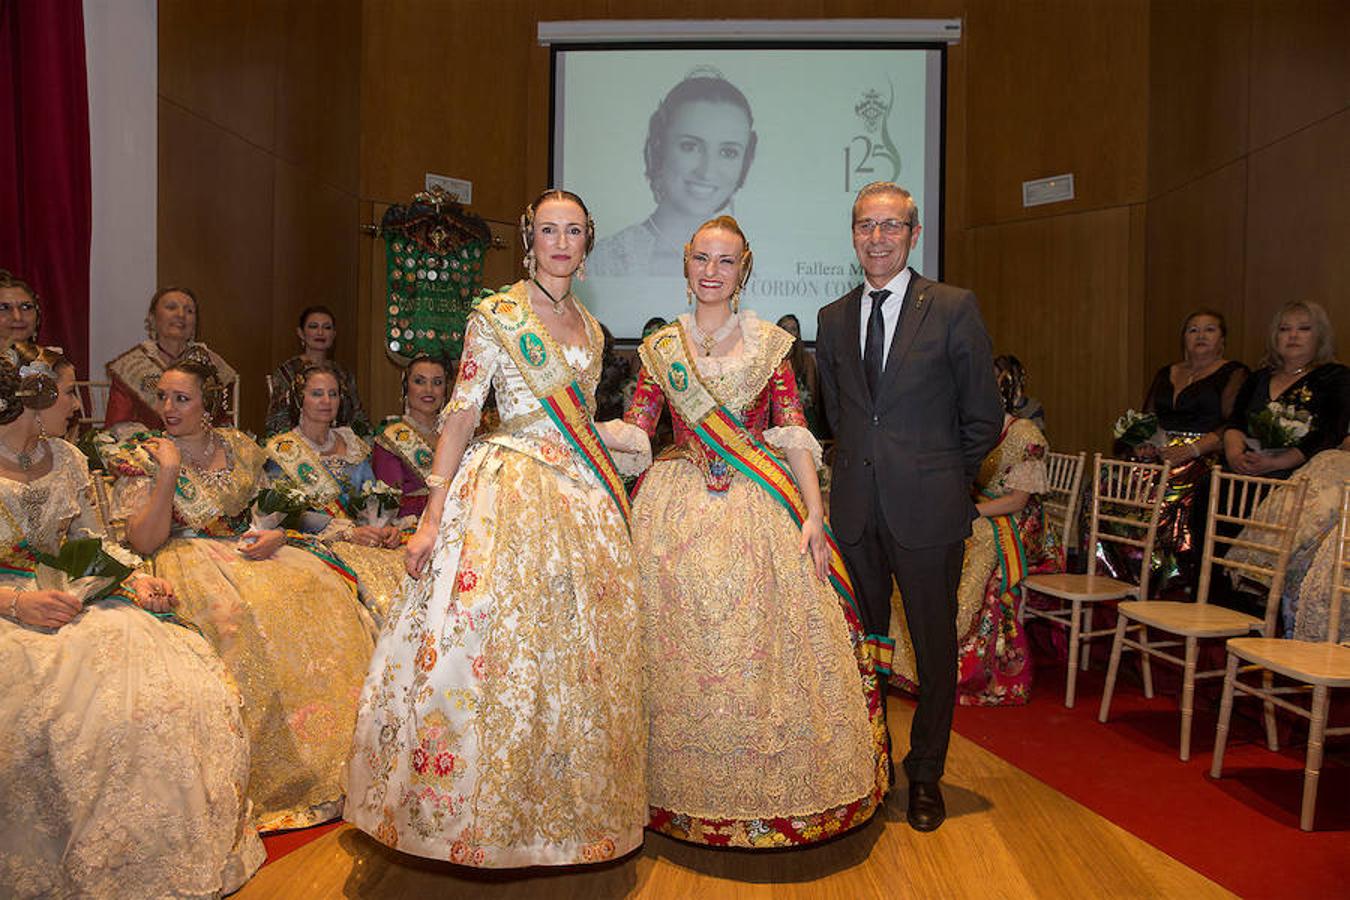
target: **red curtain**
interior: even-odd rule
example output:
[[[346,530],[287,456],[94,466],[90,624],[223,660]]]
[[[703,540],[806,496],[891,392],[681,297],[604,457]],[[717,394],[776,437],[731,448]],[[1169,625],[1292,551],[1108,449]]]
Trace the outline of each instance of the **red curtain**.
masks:
[[[84,30],[81,0],[0,0],[0,265],[27,281],[39,293],[42,306],[41,342],[63,347],[82,378],[88,372],[89,284],[91,203],[88,99],[86,77]]]

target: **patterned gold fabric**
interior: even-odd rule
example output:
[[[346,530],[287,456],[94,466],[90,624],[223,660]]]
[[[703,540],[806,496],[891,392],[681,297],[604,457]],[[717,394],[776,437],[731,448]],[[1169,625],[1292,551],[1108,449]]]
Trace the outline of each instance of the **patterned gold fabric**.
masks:
[[[212,648],[200,637],[117,599],[96,603],[55,633],[31,629],[0,618],[0,881],[3,897],[208,897],[237,889],[263,861],[264,851],[251,822],[245,797],[249,760],[237,693]],[[62,540],[98,535],[84,456],[64,442],[53,440],[53,472],[25,486],[0,478],[0,503],[42,550],[54,551]],[[34,582],[19,575],[4,574],[0,586],[30,590]]]
[[[704,452],[699,444],[694,454],[659,459],[647,474],[635,502],[632,529],[641,587],[649,730],[648,803],[666,821],[661,829],[697,841],[755,847],[807,842],[830,836],[816,815],[854,805],[866,808],[853,823],[870,817],[872,791],[886,770],[875,755],[866,692],[840,601],[830,586],[817,580],[799,548],[800,531],[769,493],[736,471],[710,483],[698,462]],[[792,396],[770,406],[771,382],[792,339],[748,312],[742,314],[742,353],[734,357],[693,359],[711,391],[738,416],[764,430],[765,440],[777,445],[800,431],[818,454],[818,446],[800,424],[801,407]],[[792,830],[773,824],[784,818],[800,820]]]
[[[596,477],[578,461],[552,422],[543,419],[471,444],[449,489],[435,550],[423,579],[408,582],[380,638],[364,691],[352,753],[346,817],[382,842],[405,852],[467,865],[501,867],[599,862],[625,854],[640,845],[647,812],[636,585],[629,541],[623,521]],[[504,420],[516,419],[539,405],[479,316],[469,326],[459,380],[447,409],[478,409],[492,383]],[[563,350],[590,400],[598,373],[599,343]]]
[[[244,720],[252,752],[248,792],[261,830],[302,827],[335,817],[341,812],[342,774],[360,690],[372,650],[374,625],[356,597],[354,586],[315,553],[285,545],[267,560],[251,561],[238,554],[235,537],[209,538],[181,526],[154,556],[155,574],[172,580],[181,602],[180,612],[198,625],[220,655],[244,696]],[[252,454],[253,467],[242,467],[241,453],[231,468],[210,473],[185,468],[182,475],[203,489],[207,483],[224,510],[243,508],[264,482],[260,457]],[[124,475],[115,484],[115,503],[124,514],[144,502],[151,479]]]

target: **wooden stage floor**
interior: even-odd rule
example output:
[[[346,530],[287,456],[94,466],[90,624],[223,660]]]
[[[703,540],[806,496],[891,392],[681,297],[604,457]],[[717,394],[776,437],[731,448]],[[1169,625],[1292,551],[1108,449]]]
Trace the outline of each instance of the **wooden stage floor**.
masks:
[[[324,898],[534,898],[592,900],[615,898],[731,900],[794,898],[817,900],[865,900],[869,898],[1160,897],[1210,898],[1234,896],[1208,879],[959,735],[953,733],[944,787],[949,819],[936,833],[919,834],[906,825],[904,780],[867,827],[830,843],[805,850],[755,852],[702,849],[649,833],[642,851],[605,867],[503,873],[459,868],[390,851],[349,825],[333,831],[262,869],[236,897],[242,900],[320,900]],[[890,699],[891,730],[906,736],[912,707]]]

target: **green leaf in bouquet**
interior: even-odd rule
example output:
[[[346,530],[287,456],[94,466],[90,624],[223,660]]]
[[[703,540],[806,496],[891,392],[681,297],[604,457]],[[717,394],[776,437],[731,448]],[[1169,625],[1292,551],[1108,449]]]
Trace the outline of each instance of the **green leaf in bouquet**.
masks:
[[[267,488],[259,492],[254,502],[255,507],[261,514],[283,513],[282,527],[293,530],[298,528],[301,516],[310,508],[308,502],[301,493],[287,486],[282,485]]]
[[[65,542],[55,556],[38,550],[34,554],[37,562],[64,573],[71,581],[93,576],[111,579],[109,583],[85,599],[85,604],[99,600],[111,593],[133,572],[133,568],[118,560],[104,550],[101,540],[94,538],[85,538]]]

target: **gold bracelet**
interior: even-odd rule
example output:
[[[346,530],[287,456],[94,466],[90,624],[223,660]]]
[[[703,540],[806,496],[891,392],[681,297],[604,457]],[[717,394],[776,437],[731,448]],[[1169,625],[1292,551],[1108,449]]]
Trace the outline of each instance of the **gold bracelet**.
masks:
[[[431,474],[426,477],[425,482],[429,489],[443,488],[448,487],[449,481],[447,477]]]
[[[17,611],[17,605],[21,592],[14,588],[9,610],[8,617],[20,624]]]

